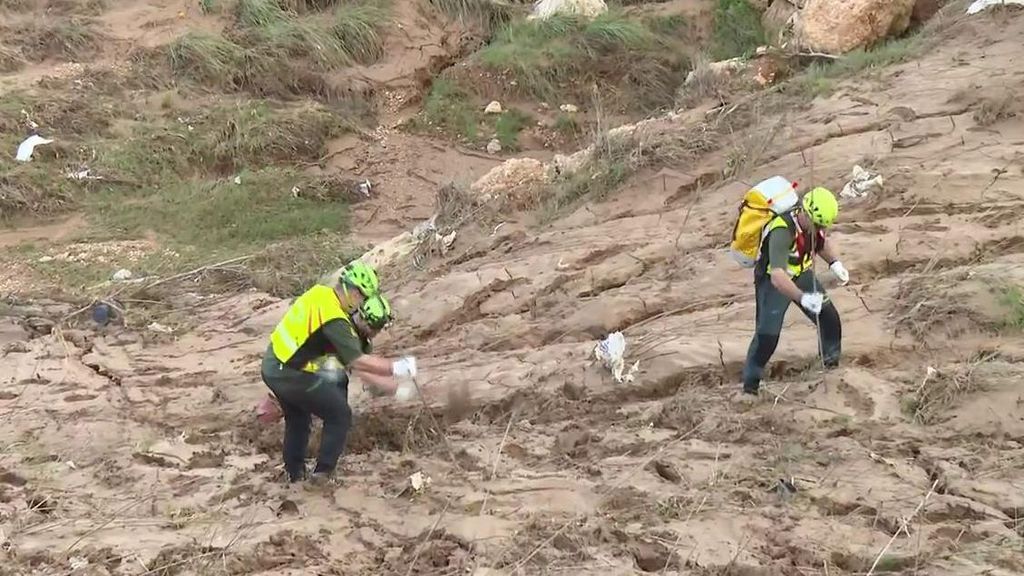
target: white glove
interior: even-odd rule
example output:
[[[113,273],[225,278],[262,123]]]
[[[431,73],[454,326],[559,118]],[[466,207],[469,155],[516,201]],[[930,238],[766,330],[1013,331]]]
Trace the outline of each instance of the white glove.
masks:
[[[841,285],[846,285],[849,281],[849,273],[840,261],[836,260],[830,265],[830,269],[839,281]]]
[[[813,314],[819,314],[822,308],[824,298],[822,293],[804,293],[801,297],[800,304],[804,309]]]
[[[400,401],[406,401],[414,397],[417,391],[415,384],[410,380],[406,380],[401,383],[396,390],[395,397]]]
[[[392,374],[397,378],[408,377],[415,378],[417,374],[416,359],[411,356],[406,356],[392,363]]]

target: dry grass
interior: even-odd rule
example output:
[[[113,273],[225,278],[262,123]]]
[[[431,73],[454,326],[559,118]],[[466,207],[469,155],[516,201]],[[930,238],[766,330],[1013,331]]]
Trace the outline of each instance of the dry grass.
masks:
[[[0,73],[5,74],[15,72],[24,67],[27,62],[23,56],[21,50],[0,44]]]
[[[54,21],[39,21],[22,28],[3,27],[2,31],[5,38],[16,41],[18,50],[24,59],[31,62],[40,62],[51,59],[66,61],[80,62],[95,54],[101,45],[102,37],[92,20],[72,17]]]
[[[448,247],[444,240],[471,223],[488,229],[498,218],[498,208],[487,202],[481,202],[477,195],[453,183],[449,183],[439,189],[435,198],[435,211],[429,224],[423,227],[412,254],[413,265],[421,269],[428,259],[447,254]]]
[[[1007,91],[998,94],[982,98],[975,109],[972,117],[979,126],[987,127],[1016,116],[1021,111],[1020,95]]]
[[[995,354],[983,354],[971,359],[967,364],[958,364],[948,369],[938,370],[929,367],[921,383],[914,392],[902,399],[901,404],[904,413],[915,421],[922,424],[933,424],[939,421],[948,408],[957,404],[962,396],[981,390],[981,379],[977,373],[981,366],[995,359]]]

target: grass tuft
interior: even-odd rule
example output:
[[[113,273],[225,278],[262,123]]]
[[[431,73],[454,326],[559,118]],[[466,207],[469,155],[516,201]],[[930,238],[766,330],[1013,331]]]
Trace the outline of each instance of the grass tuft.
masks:
[[[221,36],[203,32],[190,32],[172,42],[168,49],[172,67],[176,74],[205,85],[229,84],[240,69],[244,68],[249,57],[245,49]]]
[[[525,7],[519,8],[507,3],[488,0],[428,0],[431,5],[450,18],[476,23],[481,25],[488,30],[493,30],[507,25],[517,12],[525,13]]]
[[[0,27],[0,31],[5,39],[17,43],[8,45],[8,49],[18,49],[24,59],[33,62],[40,62],[51,59],[59,59],[65,61],[80,61],[96,53],[100,49],[101,36],[95,29],[91,19],[67,18],[55,22],[35,23],[19,28],[14,28],[7,26]]]
[[[20,50],[0,44],[0,73],[6,74],[18,71],[25,66],[26,62]]]
[[[354,61],[366,64],[373,63],[384,56],[384,42],[381,32],[382,28],[390,22],[390,15],[387,10],[378,5],[368,4],[361,5],[355,4],[347,4],[337,8],[332,33],[339,43],[340,49]]]
[[[999,302],[1005,311],[1004,324],[1006,327],[1018,330],[1024,330],[1024,290],[1019,286],[1008,286],[1003,288],[999,298]]]
[[[761,13],[747,0],[718,0],[714,15],[713,33],[711,55],[717,60],[725,60],[750,54],[759,46],[766,44],[766,34],[761,22]]]
[[[423,120],[429,126],[471,141],[476,140],[479,132],[479,116],[471,101],[469,93],[451,80],[440,78],[433,82],[431,89],[426,98],[423,110]]]
[[[502,146],[503,149],[515,151],[519,149],[519,142],[518,144],[519,133],[531,122],[531,117],[525,113],[515,109],[510,109],[503,112],[498,118],[495,126],[496,136]]]
[[[855,50],[833,61],[813,64],[792,80],[792,84],[802,92],[810,96],[827,96],[834,91],[836,81],[854,76],[866,72],[880,69],[910,60],[919,55],[927,46],[921,35],[912,35],[903,38],[890,40],[873,48]]]
[[[653,31],[650,19],[644,20],[616,11],[610,11],[590,21],[571,15],[557,15],[545,20],[526,20],[513,23],[497,33],[489,45],[478,53],[477,58],[481,66],[495,73],[511,76],[515,81],[514,96],[525,96],[541,100],[576,99],[583,97],[593,84],[626,88],[621,102],[634,108],[650,109],[670,102],[686,63],[681,51],[672,47],[681,39]]]

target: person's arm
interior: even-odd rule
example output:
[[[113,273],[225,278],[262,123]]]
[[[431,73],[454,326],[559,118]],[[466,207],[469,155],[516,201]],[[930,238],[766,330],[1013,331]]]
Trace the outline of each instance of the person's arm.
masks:
[[[830,240],[827,241],[819,252],[819,254],[825,262],[829,264],[829,268],[837,279],[840,285],[846,285],[849,281],[849,272],[839,259],[837,252],[834,247],[834,243]]]
[[[382,376],[358,371],[358,375],[361,380],[375,390],[378,394],[391,396],[394,395],[398,387],[397,381],[392,376]]]
[[[772,269],[771,278],[772,285],[783,294],[795,302],[800,302],[803,293],[792,280],[788,273],[788,262],[790,249],[794,238],[787,228],[776,228],[770,232],[766,240],[770,265]]]
[[[390,377],[394,374],[396,367],[400,370],[406,369],[415,377],[415,361],[409,357],[394,361],[375,355],[363,353],[363,346],[350,324],[343,320],[338,319],[327,322],[323,328],[324,333],[335,349],[335,354],[343,365],[362,375],[368,374],[377,376]]]
[[[831,266],[835,262],[839,260],[838,254],[834,247],[834,242],[828,239],[821,248],[818,253],[825,262]]]

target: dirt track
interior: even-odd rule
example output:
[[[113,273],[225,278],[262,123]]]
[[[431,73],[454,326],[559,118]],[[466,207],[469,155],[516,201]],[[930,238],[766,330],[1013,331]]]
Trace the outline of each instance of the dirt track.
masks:
[[[723,250],[743,182],[718,183],[724,152],[669,172],[640,174],[607,202],[587,206],[541,232],[514,220],[427,272],[383,271],[401,320],[379,348],[419,355],[432,412],[359,396],[342,487],[321,494],[279,483],[279,427],[259,428],[250,411],[263,392],[257,368],[267,333],[288,304],[257,294],[244,294],[202,311],[200,328],[175,338],[117,330],[25,331],[73,311],[61,304],[14,305],[0,327],[5,352],[0,397],[0,540],[4,548],[0,574],[508,574],[831,574],[882,572],[937,575],[1018,574],[1024,571],[1024,412],[1019,331],[1005,330],[999,287],[1024,282],[1020,212],[1024,204],[1024,112],[981,127],[983,100],[1002,93],[1024,94],[1023,17],[995,20],[984,16],[955,23],[932,52],[798,112],[758,119],[766,153],[746,181],[778,174],[840,189],[855,162],[886,175],[885,192],[844,204],[835,237],[852,276],[851,287],[830,289],[844,321],[843,367],[823,375],[817,367],[815,331],[792,311],[773,368],[767,400],[749,408],[730,403],[752,328],[752,286]],[[618,328],[628,337],[627,364],[640,360],[636,383],[618,384],[591,360],[595,340]],[[433,482],[420,494],[406,492],[409,475],[422,470]]]

